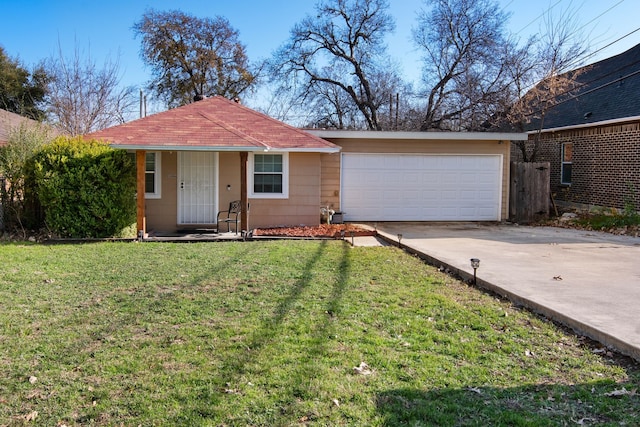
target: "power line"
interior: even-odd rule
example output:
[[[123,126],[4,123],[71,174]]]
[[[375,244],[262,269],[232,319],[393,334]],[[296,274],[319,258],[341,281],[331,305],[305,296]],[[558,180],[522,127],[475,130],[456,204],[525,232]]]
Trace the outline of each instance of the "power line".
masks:
[[[615,8],[625,1],[626,0],[620,0],[620,1],[603,12],[585,24],[576,31],[579,31],[583,29],[587,26]]]
[[[585,61],[599,52],[619,42],[633,34],[640,31],[640,27],[637,28],[608,44],[594,51],[587,55],[579,57],[572,61],[568,63],[565,67],[566,71],[564,73],[572,71],[570,68],[576,66],[580,63]],[[525,93],[535,87],[539,82],[534,82],[525,87],[522,92]]]
[[[556,3],[551,6],[545,11],[530,22],[514,34],[518,35],[519,34],[535,22],[544,16],[551,11],[554,7],[558,5],[562,0],[558,0]]]
[[[580,60],[584,60],[607,48],[618,42],[631,35],[639,31],[640,31],[640,27],[637,28],[608,44],[596,50],[583,58]]]
[[[557,106],[603,89],[628,78],[640,74],[640,69],[627,74],[580,93],[570,96],[552,105],[549,109],[550,111]],[[640,61],[636,61],[625,65],[607,74],[598,77],[588,82],[583,83],[579,87],[570,89],[554,97],[544,100],[543,103],[555,98],[556,99],[568,94],[573,91],[610,75],[618,72],[625,68],[638,64]],[[532,116],[541,112],[542,108],[527,114],[527,116]]]

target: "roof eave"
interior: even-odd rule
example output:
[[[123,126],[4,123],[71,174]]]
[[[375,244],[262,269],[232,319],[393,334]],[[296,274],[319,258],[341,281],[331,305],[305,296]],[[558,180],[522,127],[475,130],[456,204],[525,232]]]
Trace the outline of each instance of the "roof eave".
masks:
[[[557,132],[561,131],[579,129],[601,126],[605,126],[634,121],[640,121],[640,116],[630,116],[632,117],[619,118],[595,122],[564,126],[552,128],[548,128],[540,130],[527,131],[526,134],[529,135],[535,134],[540,132],[543,133]]]
[[[464,140],[487,141],[523,141],[528,139],[527,133],[508,133],[486,132],[414,132],[402,131],[398,132],[394,131],[351,131],[329,130],[305,130],[311,134],[326,139],[362,139],[379,140],[383,139],[408,140]]]
[[[340,147],[336,148],[331,147],[321,148],[272,148],[274,147],[265,148],[250,146],[238,146],[234,147],[226,146],[195,146],[173,145],[146,145],[124,144],[112,143],[108,144],[113,148],[129,150],[160,151],[205,151],[228,152],[288,152],[311,153],[336,153],[340,152]]]

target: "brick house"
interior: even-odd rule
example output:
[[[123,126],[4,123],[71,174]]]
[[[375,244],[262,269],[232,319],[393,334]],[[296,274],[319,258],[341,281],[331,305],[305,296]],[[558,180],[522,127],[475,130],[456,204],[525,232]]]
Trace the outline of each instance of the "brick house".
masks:
[[[583,68],[576,80],[576,89],[546,113],[538,144],[536,161],[550,162],[551,174],[551,192],[559,204],[577,205],[583,207],[599,206],[623,209],[628,206],[640,211],[640,44],[627,51]],[[533,122],[528,132],[530,145],[539,131]],[[516,146],[512,146],[512,161],[522,160],[522,154]]]

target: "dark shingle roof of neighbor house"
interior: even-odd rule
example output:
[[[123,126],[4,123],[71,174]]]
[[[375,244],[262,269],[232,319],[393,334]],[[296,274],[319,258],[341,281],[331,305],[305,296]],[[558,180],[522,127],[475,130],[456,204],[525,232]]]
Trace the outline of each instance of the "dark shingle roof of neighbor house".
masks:
[[[572,91],[568,98],[558,104],[546,113],[543,129],[549,129],[576,126],[640,116],[640,44],[620,54],[581,68],[582,73],[576,78],[577,88]],[[537,129],[535,122],[530,125],[528,129]]]
[[[180,107],[172,109],[123,124],[85,135],[85,139],[96,139],[105,140],[115,147],[121,148],[151,150],[212,150],[245,151],[272,150],[311,152],[338,152],[339,147],[329,142],[230,100],[219,96],[214,96]]]
[[[33,120],[8,111],[0,109],[0,146],[7,144],[10,130],[18,127],[24,123],[28,123],[37,124],[38,122]]]

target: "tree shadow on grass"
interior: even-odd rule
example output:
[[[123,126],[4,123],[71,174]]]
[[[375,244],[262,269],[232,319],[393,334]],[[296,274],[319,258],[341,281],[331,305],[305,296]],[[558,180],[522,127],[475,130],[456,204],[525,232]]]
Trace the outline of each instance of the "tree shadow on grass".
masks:
[[[179,424],[182,420],[195,418],[206,419],[215,416],[215,406],[226,392],[224,387],[234,387],[251,368],[249,367],[259,356],[261,352],[276,340],[288,315],[295,309],[297,302],[313,282],[314,278],[314,270],[324,253],[328,250],[326,241],[322,241],[302,268],[302,274],[290,288],[288,292],[273,310],[271,315],[255,328],[243,343],[242,348],[234,352],[232,357],[225,358],[223,366],[215,378],[205,378],[192,385],[200,389],[197,401],[203,403],[194,405],[190,402],[184,406],[191,407],[190,414],[184,413],[178,416],[174,421]],[[335,299],[340,297],[338,293],[331,298],[329,305],[333,307]],[[339,267],[339,271],[343,271],[344,267]]]
[[[631,425],[628,420],[640,420],[640,398],[631,391],[638,385],[628,384],[617,384],[609,381],[574,385],[530,385],[512,388],[478,387],[443,389],[436,389],[428,391],[413,389],[398,389],[381,392],[376,396],[377,410],[381,414],[384,426],[553,426],[578,425]]]

